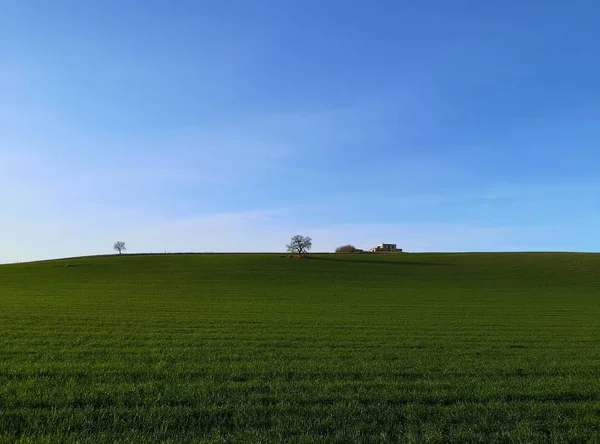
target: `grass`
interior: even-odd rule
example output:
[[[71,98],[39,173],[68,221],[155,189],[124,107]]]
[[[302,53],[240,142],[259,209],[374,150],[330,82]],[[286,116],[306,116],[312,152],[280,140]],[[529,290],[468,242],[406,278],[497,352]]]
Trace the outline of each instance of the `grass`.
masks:
[[[0,442],[462,442],[600,442],[600,255],[582,254],[503,254],[316,255],[300,262],[277,255],[174,255],[97,257],[0,266]]]

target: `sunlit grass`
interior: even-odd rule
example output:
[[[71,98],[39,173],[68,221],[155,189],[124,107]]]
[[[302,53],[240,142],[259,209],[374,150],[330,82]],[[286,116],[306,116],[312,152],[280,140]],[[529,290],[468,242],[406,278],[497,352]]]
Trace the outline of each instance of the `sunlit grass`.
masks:
[[[102,441],[153,442],[161,441],[268,442],[587,442],[600,441],[600,317],[600,256],[569,254],[423,254],[365,255],[316,255],[302,262],[277,255],[168,255],[89,258],[0,266],[0,441]]]

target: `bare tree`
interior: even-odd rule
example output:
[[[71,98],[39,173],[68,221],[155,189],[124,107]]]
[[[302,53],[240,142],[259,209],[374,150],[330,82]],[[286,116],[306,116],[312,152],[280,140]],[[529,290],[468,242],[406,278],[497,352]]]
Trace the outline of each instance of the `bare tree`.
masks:
[[[309,237],[305,237],[300,235],[296,235],[291,238],[290,244],[286,246],[289,253],[297,254],[300,258],[311,249],[312,245],[312,239]]]
[[[113,248],[116,252],[117,250],[119,254],[122,254],[122,251],[126,250],[125,242],[121,241],[116,241],[114,244]]]

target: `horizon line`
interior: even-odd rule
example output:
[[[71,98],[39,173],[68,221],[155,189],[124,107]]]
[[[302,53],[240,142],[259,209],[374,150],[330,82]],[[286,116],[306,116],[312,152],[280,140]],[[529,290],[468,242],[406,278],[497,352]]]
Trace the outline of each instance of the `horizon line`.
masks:
[[[175,255],[283,255],[294,254],[286,252],[258,251],[253,252],[162,252],[118,253],[88,255],[78,256],[60,257],[45,259],[0,263],[0,266],[7,265],[29,264],[47,262],[93,258],[116,257],[152,256]],[[451,255],[488,254],[570,254],[591,255],[600,254],[600,252],[570,251],[551,250],[524,250],[520,251],[451,251],[403,252],[371,252],[367,251],[350,253],[337,253],[329,251],[315,252],[308,252],[309,255],[392,255],[404,255],[408,254],[413,255],[440,254]]]

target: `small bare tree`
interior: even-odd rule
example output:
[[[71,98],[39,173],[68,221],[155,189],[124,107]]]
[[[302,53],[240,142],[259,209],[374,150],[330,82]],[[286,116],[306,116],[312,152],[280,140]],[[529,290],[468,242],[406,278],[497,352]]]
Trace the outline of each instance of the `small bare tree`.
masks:
[[[296,254],[301,257],[311,249],[312,245],[312,239],[309,237],[305,237],[300,235],[296,235],[291,238],[290,244],[286,246],[289,253]]]
[[[126,250],[125,242],[121,241],[116,241],[114,244],[113,248],[116,252],[117,250],[119,254],[121,254],[123,253],[121,252]]]

